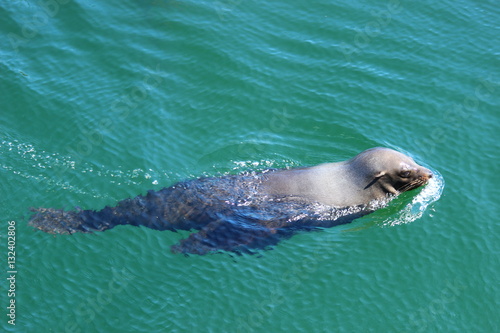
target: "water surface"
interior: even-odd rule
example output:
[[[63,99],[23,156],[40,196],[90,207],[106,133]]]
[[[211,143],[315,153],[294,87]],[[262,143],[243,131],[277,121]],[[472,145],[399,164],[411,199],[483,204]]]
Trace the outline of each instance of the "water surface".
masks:
[[[15,1],[1,4],[0,81],[1,100],[0,135],[1,235],[5,259],[9,220],[16,222],[16,326],[7,323],[8,289],[1,287],[2,329],[15,332],[276,332],[499,332],[498,199],[499,104],[499,10],[493,1],[385,2],[374,4],[347,1],[295,3],[224,1],[127,1],[99,3],[84,1],[53,2]],[[189,235],[124,226],[102,233],[55,237],[32,229],[27,223],[30,207],[99,209],[123,199],[174,184],[185,179],[263,169],[302,166],[343,160],[375,145],[392,147],[406,152],[441,175],[442,185],[400,198],[396,204],[347,225],[316,232],[300,234],[259,255],[235,257],[224,254],[186,257],[169,253],[170,246]],[[4,283],[9,273],[4,263]]]

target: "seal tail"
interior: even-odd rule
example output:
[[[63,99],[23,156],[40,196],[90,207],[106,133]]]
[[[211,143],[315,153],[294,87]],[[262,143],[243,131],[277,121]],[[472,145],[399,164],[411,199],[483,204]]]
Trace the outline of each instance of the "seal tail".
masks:
[[[112,208],[107,207],[100,211],[86,210],[65,211],[61,209],[45,208],[31,209],[34,213],[30,219],[29,224],[36,228],[48,233],[57,234],[72,234],[76,232],[80,232],[87,233],[95,231],[103,231],[122,223],[117,223],[112,217]]]
[[[191,225],[173,225],[168,221],[177,219],[177,215],[172,215],[171,210],[169,208],[171,202],[175,203],[180,200],[178,195],[172,195],[172,190],[168,189],[157,191],[149,191],[146,196],[140,195],[134,198],[122,200],[114,207],[107,206],[103,209],[98,211],[92,210],[72,210],[66,211],[61,209],[47,208],[30,209],[34,212],[30,219],[29,224],[45,232],[55,234],[71,234],[77,232],[87,233],[97,231],[102,231],[113,228],[118,225],[126,225],[143,226],[158,230],[190,229]]]

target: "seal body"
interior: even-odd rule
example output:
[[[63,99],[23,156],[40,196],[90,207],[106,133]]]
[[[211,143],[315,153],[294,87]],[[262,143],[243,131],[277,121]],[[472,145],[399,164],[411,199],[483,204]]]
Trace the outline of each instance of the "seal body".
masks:
[[[199,230],[172,247],[173,252],[204,254],[220,250],[238,252],[250,252],[254,249],[267,247],[291,236],[298,231],[322,228],[350,222],[354,219],[372,212],[378,207],[375,203],[389,200],[402,192],[416,188],[426,183],[433,174],[427,169],[418,165],[408,156],[387,148],[371,148],[346,161],[323,164],[311,167],[265,171],[246,174],[188,180],[158,191],[149,191],[146,195],[120,201],[115,207],[106,207],[100,211],[88,210],[65,211],[51,208],[36,208],[29,224],[48,233],[70,234],[76,232],[104,231],[118,225],[143,226],[159,230]]]

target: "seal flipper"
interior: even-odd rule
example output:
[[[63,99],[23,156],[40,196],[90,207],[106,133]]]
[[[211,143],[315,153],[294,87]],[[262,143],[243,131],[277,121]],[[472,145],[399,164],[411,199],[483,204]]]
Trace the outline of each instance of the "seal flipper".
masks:
[[[252,249],[263,248],[278,243],[282,237],[281,232],[275,229],[269,229],[261,226],[237,224],[226,220],[217,220],[209,223],[198,232],[193,233],[187,238],[182,240],[177,244],[171,247],[172,252],[176,253],[193,254],[203,255],[221,250],[239,253],[245,252],[249,253],[253,253]]]

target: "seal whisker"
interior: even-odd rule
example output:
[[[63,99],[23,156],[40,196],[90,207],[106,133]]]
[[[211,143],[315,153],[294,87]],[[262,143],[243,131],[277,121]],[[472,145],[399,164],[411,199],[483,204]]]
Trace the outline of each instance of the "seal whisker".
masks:
[[[426,180],[425,180],[421,178],[417,178],[417,179],[411,182],[404,185],[398,189],[399,192],[403,192],[414,189],[423,185],[426,183]]]

